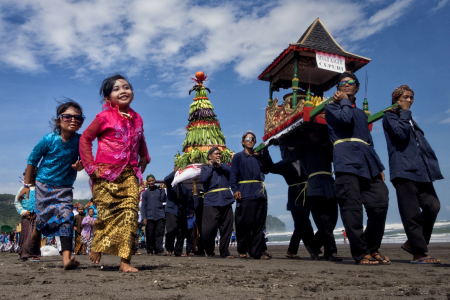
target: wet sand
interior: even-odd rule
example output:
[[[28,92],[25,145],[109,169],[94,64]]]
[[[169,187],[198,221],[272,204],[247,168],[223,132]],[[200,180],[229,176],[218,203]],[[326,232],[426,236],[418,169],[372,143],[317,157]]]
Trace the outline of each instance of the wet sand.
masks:
[[[17,254],[0,253],[0,299],[125,299],[281,299],[308,298],[317,299],[450,299],[450,243],[437,243],[430,246],[430,253],[442,261],[442,265],[413,265],[409,263],[412,256],[402,250],[399,244],[382,244],[381,252],[390,257],[392,264],[387,266],[356,266],[351,257],[348,245],[338,245],[338,252],[344,258],[343,262],[312,261],[301,244],[299,254],[304,259],[300,260],[289,259],[284,256],[287,246],[269,246],[269,253],[273,254],[273,259],[263,261],[251,259],[223,259],[219,257],[208,259],[204,257],[166,257],[141,255],[133,257],[132,264],[141,271],[136,274],[126,274],[118,272],[118,257],[105,254],[100,265],[92,265],[86,256],[76,256],[82,265],[75,271],[63,271],[61,257],[42,257],[40,263],[19,261]],[[232,247],[232,254],[237,255],[236,248]]]

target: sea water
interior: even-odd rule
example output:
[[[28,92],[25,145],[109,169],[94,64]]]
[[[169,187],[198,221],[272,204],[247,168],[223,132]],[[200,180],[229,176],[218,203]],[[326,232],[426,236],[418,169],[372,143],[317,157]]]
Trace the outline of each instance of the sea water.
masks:
[[[383,238],[382,243],[404,243],[407,239],[402,223],[394,223],[392,224],[386,224]],[[443,221],[436,221],[431,238],[431,243],[443,242],[450,242],[450,220],[445,220]],[[269,240],[267,244],[270,245],[288,245],[293,232],[273,233],[269,233],[268,238]],[[335,239],[337,244],[344,244],[344,239],[342,231],[344,227],[334,229],[334,233]]]

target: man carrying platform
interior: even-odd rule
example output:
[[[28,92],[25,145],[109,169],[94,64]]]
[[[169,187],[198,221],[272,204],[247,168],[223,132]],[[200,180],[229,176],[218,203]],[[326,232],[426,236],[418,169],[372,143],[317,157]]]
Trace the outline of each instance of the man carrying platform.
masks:
[[[402,85],[394,90],[392,94],[392,104],[398,103],[398,107],[385,112],[383,120],[383,125],[389,156],[390,178],[396,190],[398,206],[404,229],[408,239],[402,248],[413,256],[412,264],[439,264],[440,260],[428,255],[428,246],[440,207],[440,203],[433,185],[433,181],[443,179],[435,153],[424,136],[424,132],[412,118],[411,106],[414,101],[414,92],[406,85]]]
[[[330,139],[334,146],[333,153],[334,168],[336,175],[334,186],[334,195],[339,204],[342,220],[349,240],[352,255],[357,264],[366,265],[390,264],[388,257],[382,255],[379,251],[384,232],[389,200],[387,187],[384,181],[384,167],[375,151],[372,138],[368,127],[367,116],[363,110],[356,107],[355,102],[355,95],[359,89],[359,81],[353,73],[348,71],[341,74],[338,83],[337,91],[333,97],[333,102],[326,106],[325,113]],[[363,204],[366,210],[368,219],[365,231],[363,227]]]
[[[301,257],[297,255],[300,241],[303,241],[304,246],[310,254],[311,258],[315,260],[321,260],[319,255],[322,242],[320,230],[314,236],[314,231],[311,224],[310,217],[310,209],[308,203],[304,203],[304,186],[307,181],[307,177],[302,169],[300,162],[298,160],[291,163],[282,160],[275,164],[274,164],[270,158],[270,166],[269,168],[271,173],[282,175],[289,187],[288,190],[288,194],[287,211],[290,211],[294,222],[294,231],[291,237],[288,249],[286,253],[286,257],[294,259],[301,259]]]
[[[256,259],[270,259],[270,255],[264,254],[264,236],[263,232],[267,215],[267,194],[264,185],[265,174],[269,173],[267,159],[269,155],[268,150],[264,149],[261,153],[255,153],[253,149],[256,143],[256,137],[253,132],[247,131],[242,137],[242,143],[244,150],[234,155],[232,162],[230,184],[236,203],[235,219],[236,227],[237,248],[240,258],[248,258],[247,253],[252,257]]]
[[[177,187],[172,187],[172,185],[177,167],[174,167],[174,171],[164,178],[164,183],[167,189],[166,208],[165,206],[166,218],[166,242],[165,240],[166,255],[171,256],[173,251],[175,256],[181,256],[183,257],[188,256],[182,253],[185,238],[188,238],[188,233],[187,214],[188,208],[193,211],[193,200],[192,195],[187,188],[180,184],[180,197],[177,196]],[[174,248],[175,237],[177,240]]]
[[[218,228],[220,232],[220,256],[223,258],[234,258],[230,255],[229,248],[229,242],[232,234],[233,224],[233,213],[232,204],[234,200],[230,190],[230,171],[231,167],[227,164],[220,162],[222,155],[219,147],[212,147],[208,152],[208,165],[202,167],[201,172],[201,180],[204,189],[202,231],[203,242],[207,257],[209,258],[214,256],[214,242]]]
[[[336,200],[334,199],[333,186],[334,181],[332,175],[332,148],[325,133],[321,134],[317,129],[311,128],[306,128],[306,135],[295,141],[289,140],[283,138],[279,139],[281,153],[282,157],[285,162],[294,162],[299,160],[303,169],[306,173],[307,179],[301,187],[303,192],[300,201],[304,201],[305,197],[324,246],[324,252],[325,259],[332,261],[343,261],[337,254],[337,248],[333,232],[337,223],[338,215],[338,208]]]

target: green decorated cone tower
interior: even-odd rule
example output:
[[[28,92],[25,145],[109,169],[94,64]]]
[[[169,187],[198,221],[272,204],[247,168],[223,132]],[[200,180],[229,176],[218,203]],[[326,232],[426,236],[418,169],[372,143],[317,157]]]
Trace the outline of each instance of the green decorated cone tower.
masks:
[[[197,72],[193,79],[195,83],[194,87],[189,91],[189,95],[195,90],[195,96],[190,107],[186,136],[183,146],[183,154],[178,153],[175,157],[175,163],[178,168],[182,169],[191,164],[207,163],[207,152],[213,147],[217,147],[222,151],[222,163],[230,163],[234,153],[226,147],[225,138],[222,132],[220,124],[214,111],[214,108],[209,99],[207,94],[212,92],[206,87],[203,84],[207,77],[203,72]]]

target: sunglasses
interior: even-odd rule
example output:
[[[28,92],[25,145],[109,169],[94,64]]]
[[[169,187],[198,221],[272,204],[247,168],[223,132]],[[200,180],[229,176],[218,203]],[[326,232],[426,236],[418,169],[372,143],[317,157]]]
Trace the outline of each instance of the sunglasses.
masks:
[[[81,124],[84,122],[85,116],[83,115],[77,115],[65,114],[61,114],[57,117],[59,120],[60,116],[64,122],[69,122],[74,118],[76,123]]]
[[[339,86],[344,86],[347,82],[349,85],[353,85],[357,82],[354,80],[346,80],[348,81],[343,81],[339,82]]]
[[[243,140],[246,141],[252,141],[256,142],[256,139],[253,137],[247,137]]]

